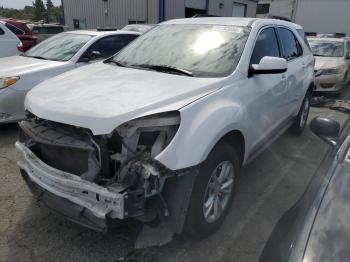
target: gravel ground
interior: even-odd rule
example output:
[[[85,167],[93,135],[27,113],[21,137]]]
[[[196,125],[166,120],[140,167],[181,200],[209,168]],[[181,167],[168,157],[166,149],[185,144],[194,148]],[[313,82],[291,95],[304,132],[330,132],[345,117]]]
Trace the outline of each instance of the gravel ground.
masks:
[[[136,225],[126,225],[107,234],[98,233],[74,224],[52,214],[43,207],[34,199],[22,180],[16,165],[19,156],[14,147],[17,136],[17,125],[0,126],[0,261],[152,261],[257,261],[261,251],[273,227],[283,213],[294,204],[303,192],[325,154],[328,147],[316,137],[307,129],[301,136],[297,137],[287,133],[281,137],[267,150],[253,162],[243,169],[236,196],[232,207],[224,224],[216,234],[209,238],[199,241],[194,241],[181,236],[166,246],[141,250],[133,250],[133,243],[140,227]],[[343,122],[347,119],[347,115],[338,112],[322,109],[312,109],[310,117],[321,114],[331,115]]]

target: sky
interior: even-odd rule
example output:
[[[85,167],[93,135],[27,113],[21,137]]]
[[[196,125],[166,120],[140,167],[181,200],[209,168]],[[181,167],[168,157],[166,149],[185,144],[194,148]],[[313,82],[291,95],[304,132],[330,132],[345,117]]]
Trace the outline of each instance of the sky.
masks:
[[[11,8],[22,9],[27,5],[32,5],[33,0],[0,0],[0,6],[2,6],[6,8]],[[57,6],[58,5],[60,5],[61,1],[62,0],[52,0],[53,4]],[[43,0],[44,4],[46,4],[46,0]]]

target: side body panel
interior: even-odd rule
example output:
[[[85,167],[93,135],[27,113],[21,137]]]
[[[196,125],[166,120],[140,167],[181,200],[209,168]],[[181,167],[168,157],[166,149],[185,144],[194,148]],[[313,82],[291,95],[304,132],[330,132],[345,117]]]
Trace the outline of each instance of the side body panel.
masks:
[[[19,53],[17,49],[17,46],[20,41],[19,40],[11,31],[7,29],[5,25],[2,23],[0,23],[0,57],[4,57],[16,55]]]
[[[204,161],[217,142],[226,134],[235,130],[241,132],[245,140],[245,160],[257,144],[262,141],[272,132],[274,128],[268,125],[279,119],[271,119],[267,116],[273,117],[273,109],[278,110],[277,100],[271,95],[275,86],[263,87],[255,84],[254,80],[247,82],[247,77],[237,72],[236,76],[226,80],[223,88],[210,95],[203,98],[181,109],[181,122],[180,127],[175,137],[169,145],[156,159],[161,162],[169,168],[175,170],[196,165]]]
[[[181,109],[181,122],[179,130],[173,140],[163,152],[155,158],[171,169],[180,169],[196,165],[204,161],[214,146],[223,136],[231,131],[238,130],[243,134],[245,142],[245,150],[244,163],[259,146],[264,145],[264,140],[274,133],[287,121],[298,114],[299,110],[308,88],[313,81],[313,58],[304,41],[300,37],[295,29],[291,29],[305,50],[304,56],[298,64],[292,65],[291,71],[304,70],[297,68],[304,62],[308,61],[307,70],[304,81],[297,83],[296,79],[293,79],[295,88],[285,86],[281,74],[262,76],[255,76],[249,79],[248,72],[250,58],[259,31],[264,27],[273,25],[267,23],[253,27],[239,63],[235,72],[226,79],[222,89],[191,104]],[[290,78],[297,76],[290,74]],[[293,99],[289,100],[292,95]]]
[[[20,80],[10,88],[6,88],[0,91],[0,112],[10,115],[10,117],[2,120],[0,120],[0,123],[10,122],[14,122],[20,120],[24,118],[24,100],[27,93],[38,84],[44,81],[53,77],[61,74],[74,68],[74,64],[70,62],[62,63],[62,65],[56,66],[43,70],[37,71],[33,71],[25,73],[20,76]]]

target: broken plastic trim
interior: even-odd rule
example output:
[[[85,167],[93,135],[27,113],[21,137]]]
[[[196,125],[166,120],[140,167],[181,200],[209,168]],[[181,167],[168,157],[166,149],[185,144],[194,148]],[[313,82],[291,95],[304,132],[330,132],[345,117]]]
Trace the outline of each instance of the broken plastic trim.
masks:
[[[75,175],[55,169],[47,165],[32,153],[30,149],[26,147],[23,143],[16,142],[16,147],[23,156],[23,160],[18,162],[19,167],[26,172],[30,179],[44,189],[58,196],[69,200],[72,202],[88,209],[97,217],[104,219],[108,213],[111,218],[125,219],[127,216],[124,211],[124,206],[127,193],[120,193],[112,192],[105,188],[85,180]]]

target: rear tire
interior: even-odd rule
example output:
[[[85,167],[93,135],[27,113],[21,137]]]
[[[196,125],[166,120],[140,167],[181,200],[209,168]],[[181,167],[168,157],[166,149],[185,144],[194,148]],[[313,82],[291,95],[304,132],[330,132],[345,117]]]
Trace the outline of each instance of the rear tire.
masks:
[[[307,124],[307,120],[309,115],[311,98],[310,92],[307,92],[307,93],[304,99],[301,107],[297,117],[291,128],[291,131],[296,135],[300,135],[304,130]]]
[[[186,219],[185,231],[193,237],[200,238],[213,234],[222,224],[232,203],[240,165],[238,155],[235,149],[231,146],[221,142],[216,145],[208,157],[200,166],[199,173],[194,186]]]

